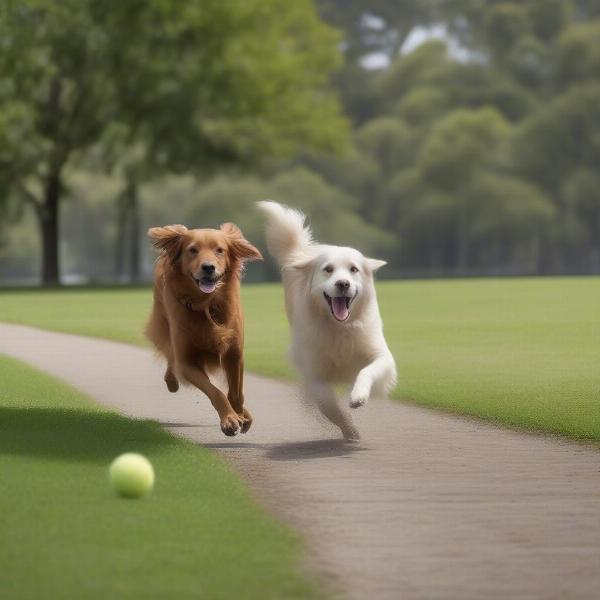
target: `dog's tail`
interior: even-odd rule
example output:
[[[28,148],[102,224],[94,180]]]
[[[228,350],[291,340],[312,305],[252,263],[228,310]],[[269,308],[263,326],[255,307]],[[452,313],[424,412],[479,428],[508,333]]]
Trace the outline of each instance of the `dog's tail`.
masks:
[[[305,256],[309,248],[313,243],[312,234],[310,228],[304,224],[306,216],[301,212],[282,205],[273,201],[259,201],[256,206],[267,216],[266,233],[266,240],[269,251],[283,268],[284,267]]]

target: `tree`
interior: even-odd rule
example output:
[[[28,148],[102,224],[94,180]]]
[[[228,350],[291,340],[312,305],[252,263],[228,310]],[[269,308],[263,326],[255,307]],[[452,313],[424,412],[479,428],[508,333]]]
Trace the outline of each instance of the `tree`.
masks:
[[[580,168],[600,169],[600,83],[594,82],[571,87],[569,91],[557,97],[543,109],[523,122],[518,132],[515,144],[517,155],[516,161],[522,174],[538,182],[550,194],[557,197],[566,178]]]
[[[413,131],[403,121],[389,117],[380,117],[369,122],[356,133],[356,144],[362,152],[376,160],[381,167],[384,176],[388,176],[411,163],[413,158],[415,138]]]
[[[103,125],[111,120],[113,104],[106,100],[111,96],[112,87],[102,55],[102,39],[92,34],[93,26],[90,16],[73,2],[46,5],[41,2],[5,3],[0,24],[4,47],[2,58],[2,81],[0,101],[3,110],[19,117],[9,122],[9,130],[18,131],[19,142],[15,153],[2,162],[5,177],[20,198],[34,206],[42,234],[43,278],[45,283],[58,283],[58,236],[60,199],[64,189],[62,172],[72,153],[93,143],[102,131]]]
[[[264,248],[264,222],[255,207],[256,200],[262,198],[281,199],[292,206],[303,210],[311,221],[317,238],[330,243],[356,246],[366,253],[378,256],[390,256],[395,240],[392,234],[367,222],[357,214],[358,200],[329,184],[316,173],[303,166],[276,174],[272,177],[260,180],[256,177],[216,178],[197,194],[186,220],[192,223],[201,223],[205,226],[216,226],[224,220],[231,220],[239,224],[248,239],[255,240]],[[266,275],[272,279],[277,278],[278,268],[266,254]]]
[[[598,236],[598,223],[600,219],[600,201],[592,174],[600,172],[600,82],[574,85],[566,92],[556,98],[542,110],[525,121],[519,128],[515,142],[516,164],[521,175],[536,183],[553,199],[564,227],[554,238],[557,243],[548,248],[548,268],[555,266],[560,269],[579,268],[591,259],[585,254],[590,252],[596,256],[600,253],[600,240]]]
[[[391,60],[395,59],[409,34],[417,25],[430,22],[435,4],[434,0],[424,0],[417,2],[410,0],[319,0],[318,8],[325,20],[344,30],[346,42],[346,53],[350,62],[355,62],[368,53],[378,52],[386,54]]]
[[[563,89],[578,82],[598,80],[600,73],[600,21],[593,21],[589,23],[580,24],[570,27],[561,35],[558,45],[558,54],[557,77],[559,86]]]
[[[1,61],[0,110],[9,114],[9,129],[17,127],[22,144],[15,155],[0,163],[9,174],[11,190],[35,208],[43,240],[43,283],[56,284],[59,280],[59,212],[65,189],[64,169],[118,128],[119,150],[140,143],[143,150],[142,162],[147,169],[205,173],[224,165],[253,164],[268,155],[288,155],[298,147],[337,148],[345,133],[335,98],[328,88],[328,76],[337,63],[336,35],[318,20],[309,0],[290,3],[280,0],[249,0],[243,3],[193,0],[185,3],[163,0],[133,0],[126,2],[91,0],[24,0],[18,3],[5,3],[0,29],[3,45]]]
[[[379,110],[377,91],[374,87],[374,73],[362,66],[362,61],[370,55],[378,55],[393,61],[398,55],[402,46],[413,29],[419,25],[428,23],[432,20],[434,0],[421,0],[417,3],[413,0],[316,0],[317,7],[324,20],[343,31],[343,50],[346,61],[342,69],[335,73],[333,81],[340,93],[345,110],[355,123],[359,125],[378,114]]]
[[[542,249],[548,230],[555,221],[556,210],[552,200],[533,184],[506,173],[497,173],[483,170],[477,173],[466,190],[470,203],[474,207],[469,234],[474,265],[478,269],[506,269],[510,272],[537,272],[543,260]]]

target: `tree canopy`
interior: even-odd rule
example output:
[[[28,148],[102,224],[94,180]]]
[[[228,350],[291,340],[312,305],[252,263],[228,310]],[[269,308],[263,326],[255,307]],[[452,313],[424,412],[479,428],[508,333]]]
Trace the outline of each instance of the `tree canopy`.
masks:
[[[359,50],[347,53],[349,72],[356,68],[356,62],[373,49],[373,39],[386,52],[379,35],[411,31],[420,26],[424,42],[407,53],[397,46],[389,56],[389,67],[364,73],[360,92],[376,109],[372,116],[356,104],[354,145],[365,176],[357,182],[355,175],[343,183],[330,159],[313,165],[327,180],[364,199],[361,205],[366,219],[397,234],[393,264],[406,271],[427,270],[434,272],[552,272],[600,270],[600,198],[597,187],[600,158],[597,146],[600,135],[600,3],[596,0],[452,0],[421,4],[423,10],[411,13],[406,3],[352,2],[352,10],[330,16],[332,22],[342,26],[348,47]],[[322,0],[324,15],[339,3]],[[377,36],[371,36],[373,18],[379,19]],[[427,31],[438,33],[427,40]]]
[[[452,274],[600,272],[600,0],[434,0],[423,2],[351,0],[252,1],[244,2],[151,0],[124,2],[92,0],[27,0],[11,4],[0,26],[5,51],[0,57],[0,186],[7,191],[0,200],[3,218],[20,216],[27,201],[36,208],[44,229],[52,196],[84,198],[80,214],[107,212],[99,195],[72,184],[85,177],[96,182],[102,169],[121,181],[118,197],[130,216],[102,217],[112,224],[105,235],[88,237],[104,247],[116,246],[149,219],[206,221],[234,219],[260,239],[259,217],[251,211],[252,201],[268,195],[306,209],[320,237],[381,254],[390,264],[385,273]]]
[[[283,0],[250,0],[246,2],[142,0],[123,2],[99,0],[25,0],[4,3],[0,31],[4,49],[0,58],[0,140],[4,141],[0,164],[5,188],[35,208],[43,238],[43,278],[46,283],[59,282],[58,240],[59,211],[65,190],[64,170],[85,153],[106,142],[103,152],[116,151],[119,155],[136,144],[143,148],[141,155],[148,168],[208,174],[218,167],[256,163],[268,156],[289,156],[297,147],[333,150],[342,145],[346,127],[328,83],[329,74],[338,62],[336,34],[319,20],[309,0],[289,4]]]

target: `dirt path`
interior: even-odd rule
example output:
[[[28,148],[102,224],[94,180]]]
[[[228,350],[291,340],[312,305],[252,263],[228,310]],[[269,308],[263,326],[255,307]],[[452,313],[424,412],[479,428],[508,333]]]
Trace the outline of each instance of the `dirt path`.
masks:
[[[167,429],[221,452],[243,474],[262,501],[305,536],[312,565],[322,571],[347,598],[359,600],[523,598],[528,599],[597,598],[600,588],[600,453],[596,449],[540,436],[530,436],[406,405],[375,401],[355,414],[365,441],[351,446],[335,439],[336,434],[300,404],[292,387],[260,377],[247,375],[247,402],[255,417],[255,425],[247,436],[230,439],[221,435],[208,401],[189,389],[170,396],[162,382],[162,366],[147,350],[112,342],[41,331],[19,326],[0,324],[0,353],[12,355],[61,378],[103,404],[135,417],[157,418]]]

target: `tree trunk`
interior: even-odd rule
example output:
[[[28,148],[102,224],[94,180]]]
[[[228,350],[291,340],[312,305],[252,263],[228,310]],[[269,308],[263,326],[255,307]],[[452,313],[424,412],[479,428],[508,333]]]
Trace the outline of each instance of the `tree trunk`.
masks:
[[[458,265],[460,274],[463,275],[466,273],[469,266],[469,249],[470,243],[469,236],[468,207],[465,200],[461,198],[461,203],[459,208],[458,247]]]
[[[140,227],[141,223],[139,207],[138,188],[137,180],[134,175],[127,174],[125,186],[117,201],[117,228],[115,254],[115,273],[119,281],[127,274],[130,283],[137,283],[140,279]]]
[[[114,268],[116,280],[121,281],[125,274],[125,267],[126,260],[125,256],[126,246],[127,231],[128,211],[126,194],[122,193],[117,199],[117,228],[115,244],[115,266]]]
[[[59,215],[60,191],[60,174],[54,173],[48,177],[45,193],[45,197],[43,205],[39,211],[39,218],[42,237],[42,247],[43,251],[42,260],[42,284],[45,286],[60,286],[59,246]]]
[[[129,183],[129,194],[128,194],[130,221],[130,274],[130,283],[138,283],[140,279],[140,217],[138,191],[137,182],[132,178]]]

